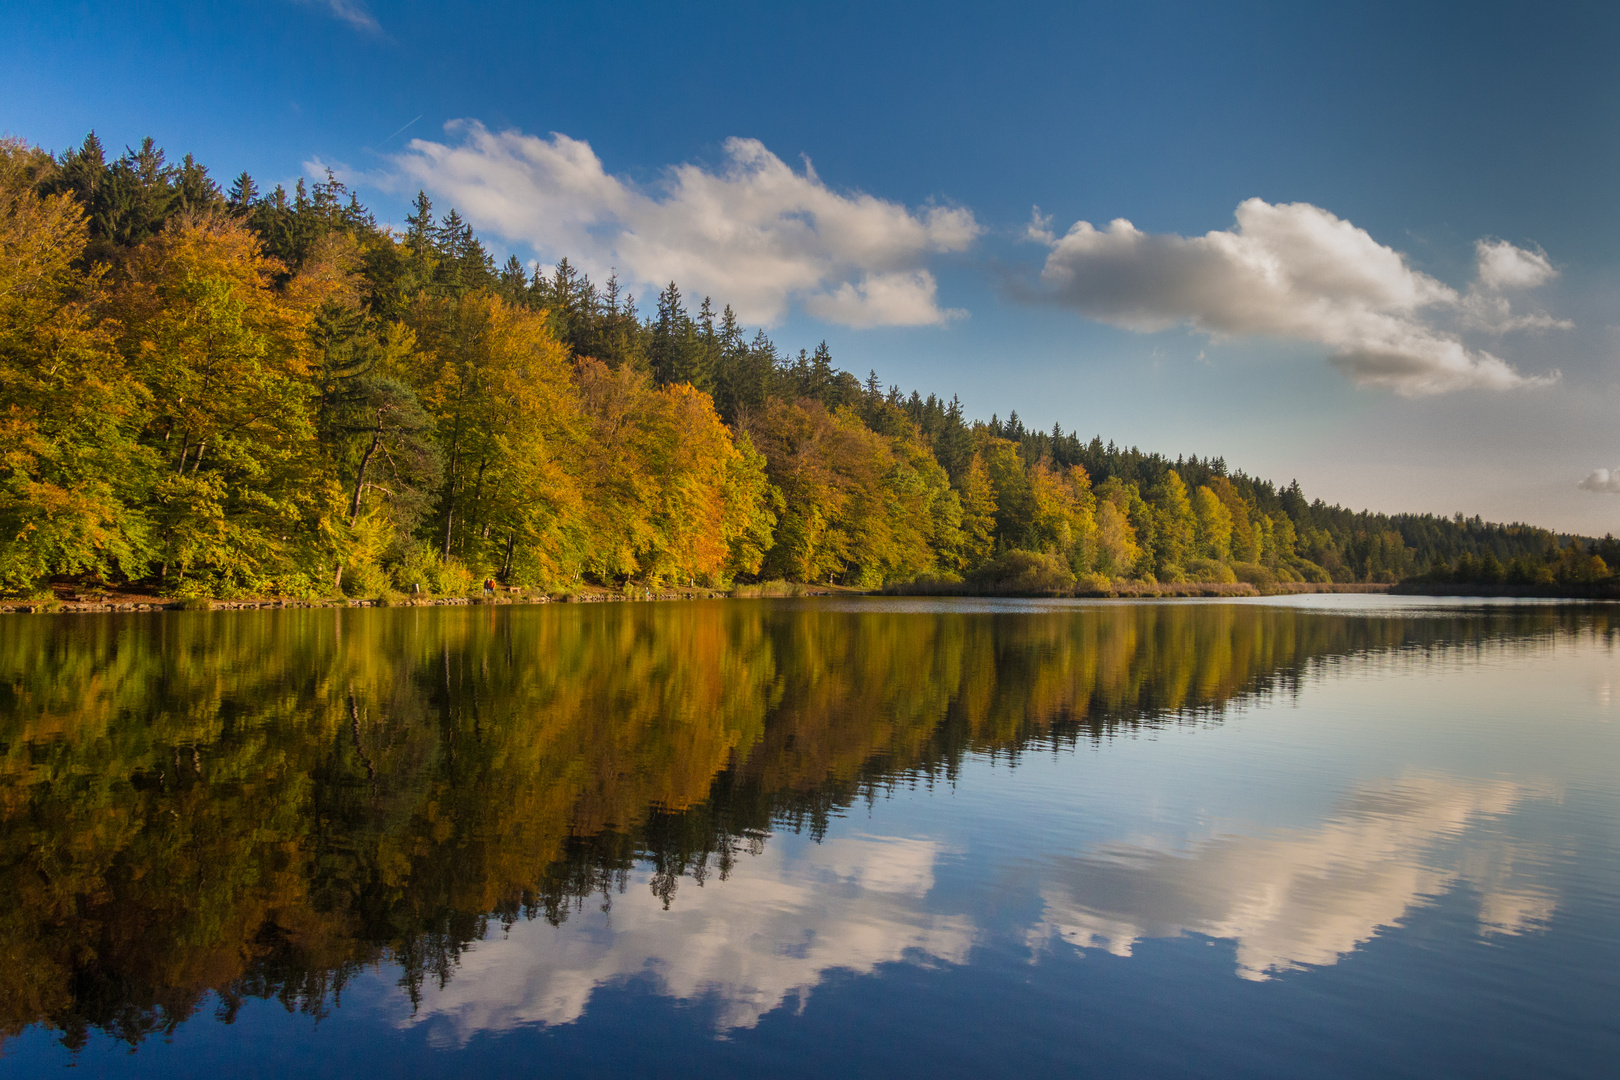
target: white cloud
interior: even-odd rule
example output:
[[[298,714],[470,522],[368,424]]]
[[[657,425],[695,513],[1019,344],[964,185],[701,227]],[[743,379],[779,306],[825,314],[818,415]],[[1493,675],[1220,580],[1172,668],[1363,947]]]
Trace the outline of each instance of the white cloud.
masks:
[[[613,268],[645,289],[674,280],[690,293],[731,303],[744,321],[776,323],[795,301],[819,318],[854,326],[942,324],[955,314],[938,306],[936,281],[923,263],[932,254],[965,250],[982,231],[969,210],[935,205],[916,210],[866,194],[835,192],[808,165],[798,173],[754,139],[731,138],[724,143],[726,163],[716,171],[688,163],[670,168],[659,183],[647,188],[609,174],[588,143],[555,132],[547,139],[515,131],[493,132],[474,121],[447,124],[448,141],[415,140],[393,160],[394,175],[372,180],[394,187],[421,186],[448,207],[453,205],[478,229],[533,247],[549,257],[566,254],[597,276]]]
[[[1577,485],[1580,489],[1602,493],[1620,494],[1620,466],[1612,470],[1603,468],[1595,469]]]
[[[1461,321],[1468,328],[1499,335],[1517,331],[1530,331],[1574,328],[1571,321],[1557,318],[1542,312],[1515,314],[1507,298],[1474,287],[1461,298]]]
[[[372,33],[381,33],[380,25],[362,0],[294,0],[294,2],[325,9],[333,16],[360,30]]]
[[[1028,937],[1035,946],[1058,939],[1127,956],[1138,939],[1195,933],[1236,941],[1238,974],[1253,981],[1307,965],[1329,965],[1451,888],[1467,885],[1479,896],[1478,923],[1482,934],[1521,934],[1544,925],[1557,907],[1535,847],[1501,833],[1500,823],[1526,801],[1556,794],[1508,782],[1484,782],[1440,776],[1413,776],[1356,791],[1333,819],[1316,828],[1279,830],[1271,835],[1218,837],[1185,854],[1119,844],[1074,862],[1066,882],[1044,888],[1045,916]]]
[[[1541,312],[1514,314],[1509,300],[1502,292],[1535,288],[1557,279],[1559,275],[1544,252],[1519,248],[1506,241],[1482,239],[1476,242],[1476,280],[1461,300],[1464,325],[1496,334],[1529,330],[1570,329],[1574,325]]]
[[[931,272],[921,270],[868,275],[859,283],[842,282],[834,292],[817,294],[806,299],[805,308],[808,313],[823,320],[857,328],[897,325],[927,325],[967,315],[962,309],[940,309],[937,302],[937,283]]]
[[[929,913],[923,904],[933,884],[939,845],[923,839],[867,836],[842,838],[811,846],[795,859],[784,854],[780,843],[737,863],[727,881],[712,879],[700,889],[686,882],[669,910],[647,887],[647,872],[605,912],[584,909],[558,927],[539,920],[515,925],[506,936],[481,942],[462,956],[454,977],[442,986],[425,988],[421,1003],[402,1025],[427,1024],[435,1043],[463,1044],[476,1032],[505,1030],[524,1024],[559,1025],[579,1019],[598,987],[649,976],[662,994],[683,1000],[709,999],[718,1005],[718,1028],[749,1028],[790,998],[802,1005],[827,971],[839,969],[865,973],[914,953],[956,965],[965,962],[976,933],[966,917]]]
[[[1333,363],[1360,384],[1386,387],[1409,397],[1472,387],[1503,389],[1542,384],[1558,376],[1525,377],[1498,356],[1469,346],[1435,317],[1449,313],[1499,331],[1560,324],[1531,317],[1512,324],[1506,301],[1496,295],[1473,303],[1445,284],[1408,266],[1404,255],[1373,240],[1367,232],[1312,204],[1274,204],[1249,198],[1236,209],[1236,227],[1195,237],[1144,233],[1122,218],[1100,230],[1081,220],[1062,237],[1054,237],[1037,214],[1025,234],[1052,247],[1041,276],[1051,299],[1101,321],[1146,333],[1184,323],[1214,336],[1267,335],[1326,344]],[[1542,283],[1554,272],[1544,256],[1497,241],[1479,247],[1481,280],[1493,291]]]
[[[1556,278],[1558,273],[1544,252],[1521,249],[1506,241],[1482,239],[1476,242],[1477,278],[1482,286],[1491,290],[1524,289],[1538,287]]]
[[[1050,247],[1057,243],[1057,238],[1050,228],[1054,217],[1050,214],[1042,214],[1038,206],[1032,207],[1031,218],[1025,229],[1023,236],[1025,240],[1043,244]]]

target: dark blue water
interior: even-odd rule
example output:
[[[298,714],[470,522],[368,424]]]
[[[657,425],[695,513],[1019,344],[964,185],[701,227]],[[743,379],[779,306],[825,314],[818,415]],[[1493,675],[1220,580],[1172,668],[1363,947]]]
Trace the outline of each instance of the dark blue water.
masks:
[[[1620,1051],[1620,670],[1611,608],[1322,598],[1285,604],[810,601],[21,618],[0,625],[5,721],[0,792],[1,1073],[34,1076],[68,1066],[101,1075],[552,1075],[1613,1076]]]

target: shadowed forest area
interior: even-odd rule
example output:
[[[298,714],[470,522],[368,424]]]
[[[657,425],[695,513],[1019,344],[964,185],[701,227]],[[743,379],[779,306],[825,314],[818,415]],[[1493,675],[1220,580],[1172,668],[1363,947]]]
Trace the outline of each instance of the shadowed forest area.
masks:
[[[426,981],[450,981],[466,946],[519,919],[565,920],[583,904],[612,904],[638,866],[652,869],[648,885],[667,906],[763,847],[776,829],[823,831],[831,818],[898,785],[949,783],[972,753],[1008,761],[1166,724],[1219,723],[1228,709],[1294,689],[1339,664],[1390,664],[1439,650],[1538,649],[1563,636],[1612,633],[1607,611],[1540,606],[1382,618],[1260,605],[1120,605],[960,610],[912,601],[885,604],[699,604],[299,610],[7,621],[0,636],[0,898],[0,1035],[43,1022],[80,1047],[95,1029],[135,1044],[212,1006],[228,1022],[246,998],[268,998],[319,1015],[366,965],[394,963],[412,1000]]]
[[[383,228],[338,180],[264,192],[244,173],[224,190],[190,155],[174,164],[150,140],[111,159],[94,135],[58,157],[13,140],[0,148],[0,593],[44,597],[53,580],[143,588],[173,597],[377,597],[414,589],[459,596],[485,578],[547,591],[791,581],[871,588],[911,583],[1036,592],[1107,588],[1112,582],[1451,582],[1595,592],[1612,586],[1620,544],[1470,518],[1354,512],[1228,468],[1223,458],[1150,454],[1062,430],[1029,431],[1015,413],[970,421],[958,399],[919,395],[838,369],[825,344],[792,352],[744,328],[720,300],[686,298],[673,281],[643,310],[613,277],[597,283],[564,260],[550,271],[495,261],[463,219],[419,196],[403,230]]]

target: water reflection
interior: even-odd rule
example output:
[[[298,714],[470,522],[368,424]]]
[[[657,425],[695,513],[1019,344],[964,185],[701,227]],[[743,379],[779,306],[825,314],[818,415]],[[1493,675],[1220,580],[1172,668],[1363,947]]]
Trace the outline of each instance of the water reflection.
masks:
[[[712,1003],[718,1029],[749,1027],[791,997],[802,1004],[827,970],[839,969],[863,973],[912,953],[941,962],[964,962],[974,933],[967,918],[926,913],[920,906],[932,886],[937,844],[917,839],[863,836],[828,840],[790,859],[776,846],[740,863],[725,883],[682,892],[679,903],[664,908],[646,880],[638,880],[607,909],[591,908],[561,926],[539,921],[523,923],[464,954],[454,981],[425,995],[407,1023],[431,1025],[439,1042],[462,1042],[475,1031],[508,1029],[521,1023],[562,1024],[579,1018],[596,989],[637,977],[650,978],[661,994]]]
[[[1029,938],[1038,947],[1055,939],[1128,957],[1137,939],[1195,933],[1236,941],[1238,974],[1260,981],[1277,972],[1333,963],[1384,928],[1395,926],[1415,907],[1464,884],[1480,895],[1479,926],[1487,934],[1517,934],[1546,922],[1557,902],[1535,851],[1501,831],[1502,822],[1527,800],[1552,794],[1509,782],[1481,782],[1422,774],[1358,788],[1331,819],[1315,828],[1279,830],[1261,836],[1217,836],[1184,853],[1121,844],[1064,862],[1043,890],[1044,916]]]
[[[914,605],[902,611],[846,604],[734,603],[10,618],[0,626],[0,1033],[45,1023],[75,1047],[97,1028],[135,1044],[208,1008],[227,1022],[253,996],[319,1014],[370,964],[396,964],[414,1016],[453,1042],[473,1029],[573,1019],[601,983],[648,974],[674,996],[716,996],[721,1027],[746,1026],[835,967],[863,971],[911,952],[960,963],[974,935],[965,917],[927,913],[936,851],[927,840],[835,837],[790,861],[769,837],[788,829],[820,840],[841,809],[896,782],[949,783],[972,753],[1004,756],[1161,725],[1217,721],[1231,704],[1294,691],[1311,672],[1348,656],[1454,654],[1486,642],[1508,648],[1610,631],[1607,612],[1541,608],[1380,618],[1242,605]],[[1510,932],[1545,916],[1554,900],[1520,875],[1521,853],[1470,839],[1535,792],[1420,776],[1365,792],[1320,830],[1211,841],[1188,855],[1116,848],[1075,861],[1064,883],[1046,886],[1044,935],[1123,949],[1139,936],[1190,930],[1239,938],[1247,975],[1329,961],[1449,882],[1469,880],[1488,895],[1485,924]],[[1452,869],[1434,870],[1436,845],[1457,849]]]

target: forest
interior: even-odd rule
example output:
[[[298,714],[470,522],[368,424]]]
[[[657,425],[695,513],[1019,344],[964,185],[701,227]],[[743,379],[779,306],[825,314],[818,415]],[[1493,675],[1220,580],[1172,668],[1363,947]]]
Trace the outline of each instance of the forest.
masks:
[[[1456,516],[1355,512],[1228,468],[1222,457],[1163,456],[1062,430],[1030,431],[1015,413],[971,420],[957,397],[925,396],[839,369],[825,343],[793,353],[741,325],[729,306],[666,286],[644,312],[614,276],[597,283],[564,259],[551,269],[496,262],[466,221],[419,194],[402,231],[382,226],[336,178],[263,193],[245,172],[224,188],[189,154],[176,165],[149,139],[111,160],[95,134],[59,156],[12,139],[0,145],[0,593],[41,597],[62,580],[141,588],[174,597],[464,595],[482,578],[545,591],[787,581],[873,588],[909,583],[1105,589],[1113,582],[1479,582],[1586,588],[1613,581],[1620,543]]]

